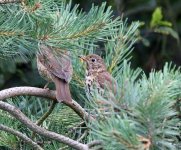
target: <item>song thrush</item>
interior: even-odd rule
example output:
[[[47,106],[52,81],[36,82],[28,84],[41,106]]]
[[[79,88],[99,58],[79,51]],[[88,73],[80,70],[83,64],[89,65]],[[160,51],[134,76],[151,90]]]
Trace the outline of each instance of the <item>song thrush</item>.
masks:
[[[103,90],[106,89],[111,90],[112,93],[116,94],[117,90],[117,83],[113,77],[111,75],[106,69],[106,66],[102,58],[99,56],[95,54],[90,54],[92,55],[83,56],[79,56],[82,60],[86,62],[86,72],[85,81],[88,92],[91,94],[92,90],[96,88],[93,87],[96,87],[99,93]]]
[[[56,89],[56,97],[59,102],[65,101],[67,102],[71,102],[72,100],[69,87],[69,83],[71,79],[73,71],[73,70],[69,55],[65,53],[63,53],[58,57],[55,56],[55,54],[53,54],[53,49],[49,46],[44,45],[40,45],[40,50],[38,54],[37,55],[37,66],[39,73],[43,78],[49,82],[54,82]]]

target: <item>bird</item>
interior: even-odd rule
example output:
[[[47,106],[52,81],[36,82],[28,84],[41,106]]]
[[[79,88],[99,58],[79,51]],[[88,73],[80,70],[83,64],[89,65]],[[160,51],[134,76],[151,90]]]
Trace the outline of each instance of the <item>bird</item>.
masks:
[[[55,50],[51,47],[44,44],[40,44],[39,52],[37,54],[37,65],[38,71],[41,77],[45,79],[48,83],[52,82],[55,84],[56,90],[56,97],[58,102],[65,102],[69,103],[72,102],[71,94],[70,91],[69,87],[69,83],[72,77],[73,71],[73,69],[69,54],[66,54],[68,53],[62,51],[61,55],[56,57],[56,56],[54,53]],[[46,84],[45,87],[46,89],[46,86],[49,84]]]
[[[116,81],[108,71],[107,72],[106,66],[103,59],[98,55],[94,54],[89,54],[91,55],[83,56],[79,56],[79,58],[85,62],[86,62],[86,69],[85,82],[86,88],[88,92],[91,96],[92,92],[92,90],[97,89],[98,93],[100,93],[100,94],[106,90],[104,89],[106,89],[110,91],[114,94],[118,93],[117,92],[117,83]]]

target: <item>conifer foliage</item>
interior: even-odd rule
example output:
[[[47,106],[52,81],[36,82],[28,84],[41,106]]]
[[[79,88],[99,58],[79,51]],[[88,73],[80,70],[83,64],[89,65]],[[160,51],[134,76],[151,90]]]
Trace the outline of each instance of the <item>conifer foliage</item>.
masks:
[[[32,121],[43,128],[65,136],[77,142],[77,146],[63,142],[56,141],[35,133],[29,128],[10,113],[1,107],[5,102],[0,103],[0,149],[21,149],[28,150],[33,148],[49,150],[79,148],[78,144],[88,149],[94,148],[94,149],[119,150],[152,150],[181,149],[180,141],[181,137],[181,70],[170,63],[166,63],[162,70],[157,72],[153,70],[148,76],[139,68],[135,70],[131,68],[131,53],[133,49],[133,45],[137,41],[139,33],[139,22],[133,22],[130,24],[120,18],[115,18],[112,14],[111,8],[104,3],[99,7],[93,5],[88,12],[83,12],[78,9],[78,5],[72,6],[72,3],[64,0],[5,0],[0,2],[0,61],[15,61],[20,60],[33,61],[39,48],[39,43],[44,43],[55,48],[55,55],[60,53],[59,49],[64,49],[70,51],[74,70],[73,78],[71,82],[71,91],[73,99],[77,101],[88,114],[94,118],[93,121],[84,120],[71,109],[63,104],[56,104],[42,98],[28,95],[9,98],[5,100],[0,97],[0,99],[18,108]],[[84,85],[84,80],[85,68],[78,58],[78,55],[85,55],[90,53],[99,53],[104,59],[108,70],[114,77],[117,80],[119,92],[115,95],[107,92],[109,96],[104,97],[96,92],[92,97],[87,97]],[[104,101],[109,104],[109,109],[105,111],[101,109],[102,105],[94,102],[98,100]],[[27,145],[26,138],[22,138],[22,134],[31,139]],[[19,132],[12,132],[3,126],[6,126]],[[40,119],[44,115],[45,121]],[[100,54],[99,49],[103,49]],[[20,132],[21,136],[18,136]]]

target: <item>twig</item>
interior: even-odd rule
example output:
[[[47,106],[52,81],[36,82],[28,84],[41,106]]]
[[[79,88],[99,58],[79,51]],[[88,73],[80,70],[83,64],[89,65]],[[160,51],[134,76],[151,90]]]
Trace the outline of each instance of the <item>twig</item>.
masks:
[[[57,103],[56,101],[53,101],[48,111],[38,120],[36,124],[39,126],[40,126],[47,117],[51,114],[55,107]]]
[[[50,90],[46,89],[39,88],[33,87],[14,87],[12,88],[11,88],[0,91],[0,100],[5,100],[5,99],[17,96],[27,95],[34,96],[42,97],[47,98],[52,100],[57,101],[56,98],[55,91]],[[95,120],[92,116],[87,113],[76,101],[72,100],[72,102],[70,103],[63,101],[63,103],[70,107],[72,109],[83,119],[87,121],[94,120]]]
[[[64,136],[56,133],[54,132],[52,132],[40,127],[34,123],[29,119],[17,108],[16,107],[4,102],[0,101],[0,109],[1,109],[8,112],[18,120],[22,123],[24,124],[33,131],[37,133],[50,139],[52,139],[63,143],[68,145],[73,148],[79,150],[88,150],[88,145],[84,144],[81,143]]]
[[[68,135],[72,133],[78,128],[82,128],[83,125],[86,125],[84,121],[82,122],[81,122],[77,125],[73,126],[75,127],[70,128],[68,133],[66,134]]]
[[[36,124],[39,126],[43,123],[46,118],[51,114],[55,107],[57,103],[56,101],[53,101],[48,111],[38,120]],[[33,140],[36,134],[35,133],[35,132],[33,132],[32,137]]]
[[[88,134],[88,130],[85,130],[85,131],[80,137],[77,141],[79,142],[83,139],[84,139],[87,134]]]
[[[20,138],[27,143],[31,145],[32,145],[32,147],[38,150],[43,150],[43,148],[42,148],[36,143],[32,140],[20,132],[19,131],[15,131],[15,130],[1,124],[0,125],[0,130],[2,130],[6,132],[10,133]]]
[[[103,144],[102,143],[101,141],[94,141],[88,144],[83,144],[77,141],[71,139],[62,135],[58,134],[54,132],[52,132],[38,126],[30,120],[17,108],[16,107],[4,102],[0,101],[0,109],[1,109],[8,112],[14,117],[22,123],[24,124],[33,131],[41,135],[46,137],[63,143],[69,145],[69,146],[78,150],[87,150],[92,147],[99,145]]]
[[[88,134],[88,130],[84,130],[86,131],[81,135],[79,139],[76,140],[79,142]],[[59,150],[63,150],[68,148],[68,146],[64,146],[64,147],[57,149]]]
[[[88,145],[89,148],[91,148],[98,145],[102,145],[103,144],[102,141],[95,140],[95,141],[90,142]]]
[[[69,135],[74,132],[76,132],[74,131],[78,128],[81,128],[82,125],[85,125],[85,122],[84,121],[80,123],[74,127],[70,129],[70,131],[66,134]],[[79,139],[76,141],[78,141],[82,140],[82,136],[85,137],[85,134],[88,134],[86,133],[85,132],[87,132],[87,128],[86,130]],[[59,150],[63,150],[68,148],[68,146],[63,146],[65,147],[59,148]]]

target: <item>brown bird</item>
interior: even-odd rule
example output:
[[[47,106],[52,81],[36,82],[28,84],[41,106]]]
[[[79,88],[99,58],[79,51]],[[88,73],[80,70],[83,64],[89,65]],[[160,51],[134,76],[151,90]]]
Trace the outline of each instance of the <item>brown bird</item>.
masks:
[[[38,54],[37,55],[37,66],[39,73],[43,78],[49,82],[54,82],[56,89],[56,97],[59,102],[65,101],[66,102],[71,102],[72,100],[69,87],[69,83],[71,79],[73,71],[73,70],[69,55],[65,53],[63,55],[63,51],[62,54],[58,57],[56,57],[53,53],[53,49],[49,46],[44,45],[40,45],[40,50]],[[46,83],[45,88],[47,85]]]
[[[116,81],[106,69],[106,66],[102,58],[99,56],[95,54],[90,54],[92,55],[83,56],[79,56],[82,60],[86,62],[86,72],[85,81],[88,92],[91,94],[92,90],[92,89],[96,89],[93,87],[96,87],[99,93],[100,93],[106,89],[111,90],[112,93],[116,94],[117,90],[117,83]]]

